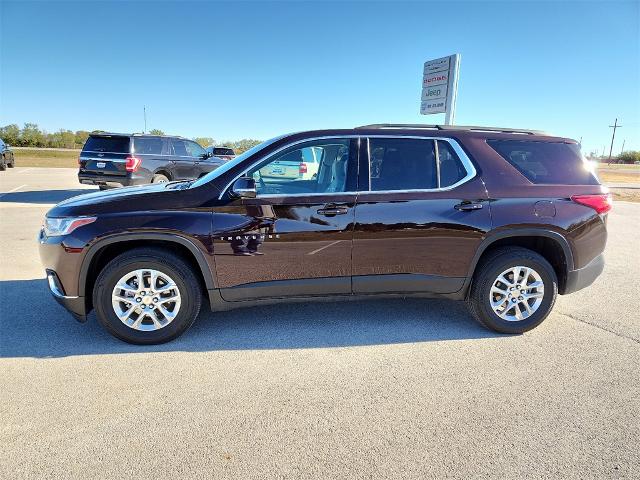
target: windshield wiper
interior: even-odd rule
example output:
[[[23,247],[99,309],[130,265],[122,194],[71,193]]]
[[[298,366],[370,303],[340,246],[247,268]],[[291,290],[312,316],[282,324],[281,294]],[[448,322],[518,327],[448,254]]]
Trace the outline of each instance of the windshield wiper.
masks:
[[[189,180],[180,180],[169,182],[166,184],[166,188],[171,189],[185,189],[189,187],[195,180],[196,179],[193,179]]]

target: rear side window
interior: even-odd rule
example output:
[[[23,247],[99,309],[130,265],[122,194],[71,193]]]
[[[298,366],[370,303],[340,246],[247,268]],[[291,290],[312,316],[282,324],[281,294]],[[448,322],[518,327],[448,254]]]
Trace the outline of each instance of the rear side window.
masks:
[[[164,146],[166,140],[162,138],[156,138],[134,137],[134,152],[138,154],[150,154],[159,155],[163,154]]]
[[[487,140],[488,144],[508,162],[533,183],[542,184],[589,185],[597,185],[598,181],[589,169],[580,152],[578,145],[562,143],[504,140]]]
[[[90,136],[85,143],[82,151],[104,152],[119,153],[130,153],[130,141],[129,137],[121,136]]]
[[[437,141],[440,176],[440,187],[443,188],[448,187],[455,184],[464,178],[468,174],[459,158],[449,143],[445,141],[439,140]]]
[[[371,191],[432,189],[437,187],[437,175],[434,146],[434,141],[426,140],[399,138],[370,138],[370,159]]]

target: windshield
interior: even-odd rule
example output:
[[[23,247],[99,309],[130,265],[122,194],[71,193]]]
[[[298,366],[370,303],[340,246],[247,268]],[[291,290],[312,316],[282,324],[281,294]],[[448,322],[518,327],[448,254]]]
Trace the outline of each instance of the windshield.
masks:
[[[191,188],[199,187],[209,182],[232,169],[243,162],[247,158],[261,150],[286,136],[287,135],[280,135],[255,146],[222,165],[206,175],[200,178],[191,185]]]

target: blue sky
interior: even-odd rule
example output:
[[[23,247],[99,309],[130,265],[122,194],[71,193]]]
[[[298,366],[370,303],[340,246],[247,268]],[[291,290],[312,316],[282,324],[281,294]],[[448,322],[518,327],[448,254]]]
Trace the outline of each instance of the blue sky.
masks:
[[[541,129],[582,140],[586,151],[609,148],[612,121],[617,116],[624,126],[618,132],[614,149],[640,149],[640,1],[560,2],[266,2],[108,2],[13,2],[0,0],[0,124],[34,122],[50,132],[60,128],[142,131],[144,104],[148,110],[148,127],[191,137],[208,136],[217,139],[266,138],[285,132],[326,127],[346,127],[379,122],[444,123],[444,115],[418,115],[423,61],[458,52],[462,55],[457,124],[491,125]]]

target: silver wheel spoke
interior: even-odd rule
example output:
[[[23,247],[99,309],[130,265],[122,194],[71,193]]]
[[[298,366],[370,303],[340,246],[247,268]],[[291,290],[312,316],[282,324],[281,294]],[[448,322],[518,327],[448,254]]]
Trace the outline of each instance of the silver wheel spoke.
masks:
[[[143,313],[138,316],[138,317],[131,325],[130,324],[131,328],[137,329],[140,325],[142,322],[142,321],[146,316],[147,315]]]
[[[155,289],[156,294],[157,293],[161,293],[176,288],[176,285],[172,282],[171,282],[167,284],[162,286],[162,287]]]
[[[544,294],[543,292],[535,292],[531,293],[528,293],[524,294],[524,297],[528,299],[533,298],[541,298],[545,295]]]
[[[507,296],[508,295],[508,291],[497,287],[496,285],[492,286],[491,291],[493,293],[497,293],[501,295]]]
[[[123,322],[129,319],[130,316],[136,308],[135,305],[130,305],[132,306],[128,309],[119,313],[116,310],[116,313],[118,316]]]
[[[176,313],[175,312],[171,312],[168,310],[163,306],[159,306],[158,308],[163,316],[169,320],[169,321],[173,319],[174,318]]]
[[[173,295],[169,297],[160,297],[159,302],[157,303],[162,304],[170,302],[174,302],[178,300],[179,298],[179,296]]]
[[[522,314],[519,303],[517,303],[514,308],[515,310],[515,315],[518,320],[522,320],[523,319]]]

